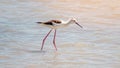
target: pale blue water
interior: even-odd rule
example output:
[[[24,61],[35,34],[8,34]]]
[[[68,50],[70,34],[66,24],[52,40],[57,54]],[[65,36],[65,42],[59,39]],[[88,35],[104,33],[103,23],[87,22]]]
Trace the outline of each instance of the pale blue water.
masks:
[[[119,5],[120,1],[116,0],[110,0],[112,1],[104,0],[97,0],[99,1],[93,0],[75,0],[77,1],[72,0],[66,1],[68,0],[51,0],[53,1],[45,0],[33,0],[35,1],[29,0],[1,0],[0,3],[0,68],[69,68],[101,68],[119,68],[120,66],[120,53],[119,55],[120,49],[120,35],[120,12],[119,8],[120,9]],[[70,18],[75,17],[84,28],[80,29],[77,25],[74,24],[62,29],[58,29],[57,32],[56,44],[57,44],[58,51],[55,51],[52,42],[53,37],[53,33],[47,38],[43,52],[40,51],[41,44],[42,40],[45,35],[50,29],[39,25],[34,22],[41,21],[47,21],[51,19],[61,19],[66,20]],[[75,4],[72,3],[74,2]]]

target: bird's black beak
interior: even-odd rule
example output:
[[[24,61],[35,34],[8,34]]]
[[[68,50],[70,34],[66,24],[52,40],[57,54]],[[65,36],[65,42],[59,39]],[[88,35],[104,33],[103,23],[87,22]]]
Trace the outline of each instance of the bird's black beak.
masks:
[[[76,22],[74,23],[76,24],[80,27],[83,28],[81,25]]]

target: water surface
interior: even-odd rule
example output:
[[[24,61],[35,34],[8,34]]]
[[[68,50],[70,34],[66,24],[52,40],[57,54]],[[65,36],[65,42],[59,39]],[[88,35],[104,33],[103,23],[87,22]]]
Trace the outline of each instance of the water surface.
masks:
[[[1,0],[0,3],[0,68],[69,68],[119,68],[120,66],[120,41],[120,9],[120,1],[118,0]],[[45,27],[43,27],[35,23],[35,22],[40,21],[47,21],[51,19],[61,19],[66,20],[71,17],[75,17],[84,28],[82,29],[75,25],[70,25],[70,26],[63,29],[58,29],[56,43],[57,43],[58,51],[55,51],[55,50],[52,43],[53,36],[52,32],[51,34],[47,40],[43,51],[40,51],[41,44],[42,40],[45,35],[50,29]]]

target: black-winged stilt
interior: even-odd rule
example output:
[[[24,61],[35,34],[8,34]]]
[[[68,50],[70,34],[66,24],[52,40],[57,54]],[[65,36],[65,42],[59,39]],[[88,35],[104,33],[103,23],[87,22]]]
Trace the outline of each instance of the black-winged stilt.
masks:
[[[65,27],[69,25],[74,23],[78,25],[79,27],[84,28],[79,24],[78,24],[77,20],[74,18],[70,19],[69,20],[65,22],[66,21],[56,20],[52,20],[45,22],[36,22],[39,24],[43,25],[47,27],[50,27],[51,29],[44,38],[42,42],[41,51],[43,49],[44,43],[46,39],[54,28],[55,31],[54,34],[53,43],[56,50],[57,52],[56,41],[55,43],[56,35],[56,29],[59,28]]]

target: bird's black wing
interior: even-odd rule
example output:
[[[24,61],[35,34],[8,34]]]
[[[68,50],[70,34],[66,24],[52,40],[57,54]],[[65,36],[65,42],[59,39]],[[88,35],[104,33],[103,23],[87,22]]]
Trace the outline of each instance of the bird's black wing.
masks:
[[[49,21],[50,22],[46,22],[43,24],[48,25],[53,25],[53,23]]]

